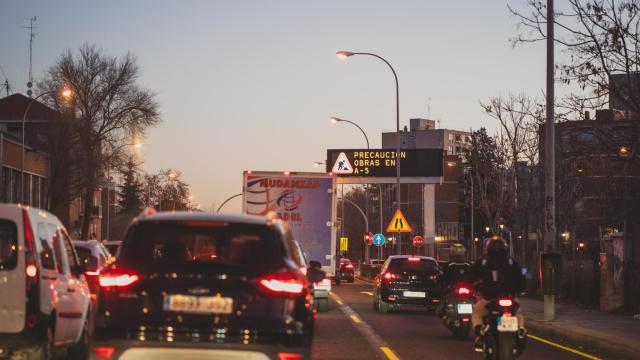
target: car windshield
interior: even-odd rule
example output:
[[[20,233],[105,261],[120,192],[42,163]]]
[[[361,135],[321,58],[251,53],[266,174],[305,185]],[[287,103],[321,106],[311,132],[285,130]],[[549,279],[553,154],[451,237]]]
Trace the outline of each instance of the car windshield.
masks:
[[[285,252],[282,242],[276,237],[276,233],[265,226],[247,225],[227,225],[209,222],[158,222],[144,221],[137,225],[127,237],[120,255],[123,260],[133,260],[143,266],[154,266],[160,264],[179,266],[183,264],[208,264],[240,267],[248,272],[262,272],[284,267],[284,256]]]
[[[406,258],[399,259],[392,259],[389,265],[389,270],[395,272],[402,273],[406,272],[411,273],[435,273],[438,269],[437,265],[434,261],[422,259],[416,261],[412,261]]]

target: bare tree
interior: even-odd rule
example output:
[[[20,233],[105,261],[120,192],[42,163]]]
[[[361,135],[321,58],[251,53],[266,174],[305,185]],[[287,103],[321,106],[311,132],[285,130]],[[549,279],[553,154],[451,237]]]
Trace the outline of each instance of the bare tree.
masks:
[[[585,110],[602,108],[608,104],[612,108],[625,111],[624,117],[633,120],[635,129],[624,140],[629,146],[628,160],[640,166],[640,98],[640,1],[636,0],[567,0],[567,6],[563,9],[555,9],[556,13],[554,22],[558,30],[555,35],[555,41],[566,55],[560,58],[561,63],[557,66],[559,71],[559,80],[566,84],[576,84],[584,93],[572,93],[559,102],[558,106],[572,112],[574,117],[582,119]],[[525,31],[511,41],[515,44],[546,40],[546,2],[539,0],[527,0],[528,10],[522,11],[509,7],[510,11],[517,16]],[[621,140],[612,138],[609,129],[604,127],[595,132],[602,145],[611,147],[612,152],[616,150]],[[616,104],[609,104],[611,98],[616,98]],[[612,76],[616,76],[618,80],[612,82]]]
[[[106,54],[94,45],[84,44],[76,54],[69,50],[63,53],[54,65],[50,67],[45,77],[39,85],[40,90],[56,92],[63,88],[67,88],[73,92],[73,108],[75,137],[74,142],[79,152],[75,163],[81,183],[81,190],[84,201],[84,214],[81,233],[82,238],[87,238],[91,219],[94,192],[98,186],[98,182],[108,157],[108,149],[115,149],[129,142],[131,133],[144,134],[144,129],[159,123],[159,113],[154,94],[147,90],[139,87],[136,83],[140,72],[133,55],[127,54],[119,58]]]

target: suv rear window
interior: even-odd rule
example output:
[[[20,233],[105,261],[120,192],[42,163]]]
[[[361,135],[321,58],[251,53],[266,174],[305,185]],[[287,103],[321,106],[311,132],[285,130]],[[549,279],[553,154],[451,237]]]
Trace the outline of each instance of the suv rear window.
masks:
[[[96,271],[98,268],[98,261],[97,257],[93,256],[91,250],[87,248],[80,246],[76,246],[75,249],[81,263],[86,265],[87,271]]]
[[[0,219],[0,271],[11,270],[15,268],[17,264],[17,226],[13,221],[2,219]]]
[[[399,259],[392,259],[389,265],[389,270],[394,272],[425,273],[434,273],[438,271],[437,265],[434,261],[422,259],[418,261],[410,261],[406,258]]]
[[[271,271],[286,266],[284,261],[286,254],[282,241],[275,231],[265,226],[240,224],[227,225],[213,222],[193,221],[176,222],[164,221],[155,222],[151,221],[142,221],[130,229],[121,250],[119,260],[130,261],[143,268],[147,266],[155,268],[159,265],[172,265],[176,266],[194,264],[206,264],[238,267],[248,273],[258,273]]]

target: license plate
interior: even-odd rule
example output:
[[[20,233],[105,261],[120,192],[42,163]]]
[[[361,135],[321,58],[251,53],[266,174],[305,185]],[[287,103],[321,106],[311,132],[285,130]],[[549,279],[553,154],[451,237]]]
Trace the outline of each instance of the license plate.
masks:
[[[498,319],[497,326],[497,328],[499,332],[516,332],[518,329],[518,324],[517,317],[513,316],[503,316]]]
[[[471,314],[472,312],[472,304],[458,304],[457,306],[457,310],[458,314]]]
[[[193,296],[187,295],[168,295],[164,297],[163,310],[168,311],[191,313],[210,314],[230,314],[233,309],[233,299],[228,297]]]
[[[426,298],[426,292],[405,291],[404,291],[403,294],[404,297],[413,298]]]

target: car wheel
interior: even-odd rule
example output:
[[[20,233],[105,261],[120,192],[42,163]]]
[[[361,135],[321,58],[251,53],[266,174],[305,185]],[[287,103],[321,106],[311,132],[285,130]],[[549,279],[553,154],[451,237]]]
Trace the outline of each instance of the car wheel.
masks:
[[[69,359],[76,360],[83,360],[88,358],[89,354],[89,341],[90,337],[89,330],[89,321],[88,316],[85,320],[80,337],[77,343],[67,349],[67,352]]]
[[[382,300],[381,295],[379,295],[378,298],[378,311],[381,313],[389,313],[390,309],[390,304]]]
[[[373,306],[372,304],[373,310],[377,312],[379,310],[378,305],[378,300],[377,296],[376,296],[373,301]]]
[[[54,358],[53,354],[54,352],[54,344],[53,346],[54,337],[53,322],[47,328],[44,334],[42,341],[38,347],[33,353],[33,359],[42,360],[49,360]]]
[[[348,282],[350,283],[354,283],[354,278],[353,277],[349,279]]]

